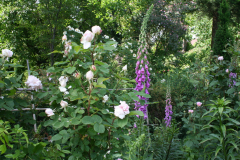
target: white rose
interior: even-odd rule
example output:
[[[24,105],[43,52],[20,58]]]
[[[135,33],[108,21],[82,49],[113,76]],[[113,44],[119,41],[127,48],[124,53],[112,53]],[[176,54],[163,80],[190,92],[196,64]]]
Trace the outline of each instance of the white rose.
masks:
[[[91,31],[87,30],[83,35],[83,37],[81,39],[81,43],[83,43],[83,47],[84,49],[88,49],[91,45],[91,41],[93,40],[94,36],[94,35]]]
[[[123,71],[127,71],[127,65],[125,65],[122,69]]]
[[[49,108],[45,110],[45,112],[47,115],[49,117],[54,115],[54,111],[51,109]]]
[[[63,86],[65,89],[68,79],[68,77],[62,76],[59,78],[59,82],[62,88]]]
[[[2,51],[2,55],[0,56],[5,57],[12,57],[13,53],[13,52],[8,49],[3,49]]]
[[[92,71],[91,70],[87,72],[86,75],[86,79],[89,81],[93,79],[94,75]]]
[[[115,116],[120,118],[121,119],[125,118],[125,114],[126,115],[130,113],[129,111],[129,107],[126,103],[125,101],[120,101],[121,104],[119,106],[115,106],[114,114]]]
[[[116,106],[114,107],[115,111],[114,109],[114,114],[115,116],[120,118],[121,119],[125,118],[125,114],[123,110],[118,106]]]
[[[62,100],[60,104],[62,108],[62,109],[68,106],[68,103],[67,102]]]
[[[32,89],[36,90],[37,92],[38,89],[42,89],[42,83],[41,82],[37,77],[30,75],[25,83],[26,85]]]
[[[64,87],[59,86],[61,87],[59,87],[60,92],[66,92],[68,90]]]
[[[98,26],[93,26],[92,28],[92,32],[93,34],[97,34],[97,35],[101,34],[102,31],[100,27]]]

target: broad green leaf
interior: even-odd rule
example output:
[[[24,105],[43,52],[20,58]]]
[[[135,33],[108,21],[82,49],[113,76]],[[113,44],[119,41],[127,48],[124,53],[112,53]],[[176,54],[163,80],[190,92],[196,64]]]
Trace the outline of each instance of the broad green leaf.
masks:
[[[69,74],[72,74],[76,69],[76,67],[69,67],[63,70]]]
[[[97,79],[97,83],[100,84],[104,81],[108,80],[110,78],[108,78],[101,77]]]
[[[89,116],[86,116],[82,118],[82,123],[85,124],[93,124],[94,122],[93,118]]]
[[[94,123],[98,122],[96,123],[102,123],[102,118],[101,117],[97,115],[94,115],[93,114],[92,119],[94,122]]]
[[[94,86],[97,88],[106,88],[106,85],[102,84],[98,84]]]
[[[58,128],[56,129],[63,127],[64,126],[64,122],[57,122],[53,124],[53,127]]]
[[[228,89],[226,93],[229,94],[231,94],[235,92],[235,88],[231,88],[229,89]]]
[[[134,115],[144,116],[143,112],[141,111],[131,111],[129,114],[129,116]]]
[[[49,94],[47,93],[49,92],[45,92],[41,93],[38,93],[37,96],[40,100],[41,99]]]
[[[94,130],[99,133],[104,133],[105,129],[105,126],[103,124],[95,123],[94,126]]]
[[[58,134],[56,135],[54,135],[51,139],[52,141],[56,141],[62,139],[63,138],[62,135]]]
[[[118,119],[118,123],[117,123],[119,127],[123,128],[126,124],[127,126],[128,121],[128,117],[123,118],[125,119]]]

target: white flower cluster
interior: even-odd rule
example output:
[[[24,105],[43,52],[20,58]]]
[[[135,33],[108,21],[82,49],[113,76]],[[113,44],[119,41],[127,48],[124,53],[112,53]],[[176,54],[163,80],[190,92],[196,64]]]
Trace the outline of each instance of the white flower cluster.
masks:
[[[125,114],[126,115],[130,113],[129,111],[129,107],[126,103],[125,101],[120,101],[121,104],[118,106],[116,106],[114,107],[115,111],[114,109],[114,114],[115,116],[120,118],[121,119],[125,118]]]
[[[3,49],[2,52],[2,54],[0,56],[4,58],[6,58],[7,62],[8,60],[8,58],[12,57],[13,53],[11,50],[7,49]]]
[[[68,77],[62,76],[59,78],[59,82],[60,86],[59,88],[60,92],[64,92],[64,94],[69,94],[69,93],[66,88],[66,85],[68,81]]]
[[[64,44],[65,48],[63,57],[66,57],[68,55],[72,48],[71,44],[71,40],[67,41],[67,38],[65,41],[65,46]],[[63,37],[66,36],[65,34]]]
[[[37,91],[38,89],[42,89],[42,83],[41,82],[37,77],[30,75],[25,83],[26,85],[32,89]]]
[[[106,95],[103,97],[103,101],[101,102],[106,103],[109,97]]]

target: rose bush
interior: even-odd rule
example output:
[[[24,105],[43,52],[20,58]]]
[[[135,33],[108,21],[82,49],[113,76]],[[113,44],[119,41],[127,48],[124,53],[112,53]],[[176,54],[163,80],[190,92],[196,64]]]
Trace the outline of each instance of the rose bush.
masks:
[[[60,145],[65,148],[66,153],[72,153],[64,155],[69,159],[77,159],[81,157],[81,159],[103,159],[104,155],[107,158],[120,158],[127,151],[123,147],[124,140],[128,138],[128,127],[132,126],[137,115],[143,116],[142,111],[134,111],[134,106],[129,105],[138,99],[139,95],[150,99],[149,95],[138,91],[132,92],[122,92],[118,91],[121,83],[131,83],[135,81],[124,77],[121,75],[121,71],[110,74],[109,64],[96,60],[95,55],[108,51],[114,51],[117,42],[109,40],[105,43],[101,43],[97,35],[101,33],[100,27],[94,26],[91,31],[86,31],[82,36],[80,45],[69,40],[68,53],[63,52],[64,61],[56,62],[53,67],[48,68],[47,72],[52,74],[52,76],[60,77],[59,82],[60,86],[54,84],[50,84],[49,91],[49,101],[51,101],[51,107],[44,112],[51,118],[43,124],[46,127],[51,125],[57,134],[53,135],[52,140],[54,145]],[[107,87],[114,85],[113,89]],[[90,43],[94,41],[93,45]]]

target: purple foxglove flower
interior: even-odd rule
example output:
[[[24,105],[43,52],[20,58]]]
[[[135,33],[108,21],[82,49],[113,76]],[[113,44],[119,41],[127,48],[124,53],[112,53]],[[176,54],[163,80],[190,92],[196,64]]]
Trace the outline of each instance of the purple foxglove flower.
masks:
[[[140,63],[140,61],[137,61],[136,66],[138,67]]]
[[[148,70],[146,70],[147,75],[150,76],[150,74]]]
[[[148,70],[148,66],[149,65],[145,64],[145,69]]]
[[[143,82],[144,82],[146,77],[144,76],[146,75],[142,75],[141,80]]]
[[[147,59],[147,56],[145,54],[144,59]]]
[[[143,64],[143,62],[145,61],[141,60],[141,64]]]
[[[145,88],[145,93],[148,94],[149,94],[148,90],[146,89]]]
[[[137,128],[137,126],[135,122],[134,124],[134,128]]]
[[[144,74],[144,68],[142,66],[141,73]]]

